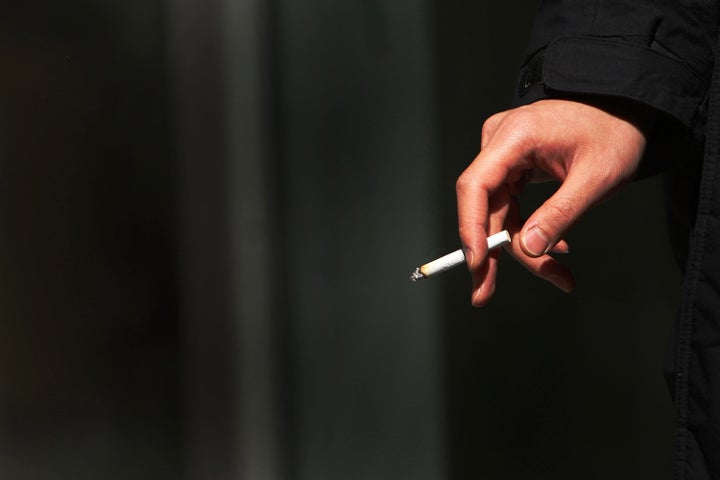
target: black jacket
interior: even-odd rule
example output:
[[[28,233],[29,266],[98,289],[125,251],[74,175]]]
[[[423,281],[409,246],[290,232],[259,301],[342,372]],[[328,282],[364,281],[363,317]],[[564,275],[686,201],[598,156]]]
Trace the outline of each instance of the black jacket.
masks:
[[[541,3],[517,90],[516,104],[525,104],[544,98],[578,97],[601,105],[612,97],[636,108],[655,110],[658,121],[650,137],[641,169],[643,175],[672,168],[668,191],[671,219],[679,224],[670,231],[685,232],[673,240],[685,269],[683,299],[676,327],[674,346],[667,372],[669,386],[673,393],[677,420],[673,478],[677,480],[720,479],[720,174],[717,170],[720,157],[720,71],[716,71],[720,0],[548,0]]]

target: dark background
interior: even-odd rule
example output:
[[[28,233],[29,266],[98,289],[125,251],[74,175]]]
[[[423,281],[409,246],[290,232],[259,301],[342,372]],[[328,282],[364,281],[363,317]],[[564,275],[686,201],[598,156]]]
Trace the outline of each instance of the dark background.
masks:
[[[462,268],[416,286],[407,281],[413,267],[457,247],[454,180],[477,153],[483,119],[508,106],[536,2],[277,0],[42,1],[0,5],[0,459],[3,479],[448,479],[669,478],[673,419],[660,365],[678,297],[680,277],[667,243],[659,179],[639,181],[588,215],[568,237],[578,288],[568,296],[504,258],[495,300],[481,311],[469,307],[469,276]],[[533,187],[523,198],[529,210],[553,189],[548,186]]]

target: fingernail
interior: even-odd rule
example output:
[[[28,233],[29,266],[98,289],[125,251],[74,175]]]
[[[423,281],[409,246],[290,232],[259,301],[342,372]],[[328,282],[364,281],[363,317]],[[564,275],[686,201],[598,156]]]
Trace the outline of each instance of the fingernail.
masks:
[[[549,242],[546,235],[544,233],[538,226],[534,226],[527,230],[522,237],[523,248],[530,254],[534,256],[540,256],[546,253],[549,247]]]
[[[551,275],[546,279],[551,283],[566,293],[570,293],[572,289],[570,284],[562,277],[555,275]]]
[[[480,295],[480,289],[478,289],[473,295],[472,300],[471,302],[473,306],[478,308],[484,306],[485,302],[481,302],[479,299]]]

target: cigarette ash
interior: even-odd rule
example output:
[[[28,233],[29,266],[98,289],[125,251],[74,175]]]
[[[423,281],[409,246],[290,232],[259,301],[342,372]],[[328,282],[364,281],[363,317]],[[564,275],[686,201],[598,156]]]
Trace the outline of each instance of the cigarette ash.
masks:
[[[422,279],[426,277],[421,273],[419,268],[416,268],[414,272],[411,274],[410,278],[413,282],[417,282],[417,281]]]

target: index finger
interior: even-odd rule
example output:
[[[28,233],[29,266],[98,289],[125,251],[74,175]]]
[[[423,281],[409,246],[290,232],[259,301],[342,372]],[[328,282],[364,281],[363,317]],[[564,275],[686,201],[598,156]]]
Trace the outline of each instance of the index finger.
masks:
[[[508,135],[499,129],[487,145],[460,176],[456,183],[456,190],[458,210],[459,234],[470,270],[474,271],[482,264],[487,254],[485,240],[488,235],[496,232],[488,232],[489,198],[500,186],[509,181],[514,171],[523,166],[529,151],[527,143],[515,135]]]

